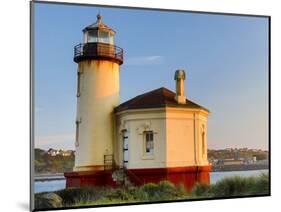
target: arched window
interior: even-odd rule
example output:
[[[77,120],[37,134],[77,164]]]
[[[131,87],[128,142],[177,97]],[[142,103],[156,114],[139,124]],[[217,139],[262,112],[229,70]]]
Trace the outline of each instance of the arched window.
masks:
[[[205,132],[202,132],[202,152],[204,156],[205,154]]]
[[[80,97],[81,93],[81,77],[83,76],[81,76],[83,72],[83,70],[82,68],[78,69],[77,76],[77,95],[75,96]]]
[[[81,93],[80,88],[81,74],[81,72],[78,72],[78,76],[77,85],[77,95],[75,96],[80,97],[80,93],[81,95],[80,91]]]
[[[144,143],[145,149],[145,154],[148,155],[153,155],[154,149],[154,145],[153,141],[154,143],[153,139],[154,141],[153,131],[144,131],[144,137],[145,145]]]
[[[205,129],[203,128],[205,128],[203,124],[202,127],[202,131],[201,136],[202,146],[201,144],[202,148],[202,155],[204,156],[206,153],[206,149],[205,134]]]

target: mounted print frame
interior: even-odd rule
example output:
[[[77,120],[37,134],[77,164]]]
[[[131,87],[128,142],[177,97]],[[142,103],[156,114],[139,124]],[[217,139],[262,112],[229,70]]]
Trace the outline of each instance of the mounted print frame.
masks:
[[[270,192],[270,16],[174,10],[66,3],[31,1],[31,122],[31,210],[35,211],[174,202],[269,196]]]

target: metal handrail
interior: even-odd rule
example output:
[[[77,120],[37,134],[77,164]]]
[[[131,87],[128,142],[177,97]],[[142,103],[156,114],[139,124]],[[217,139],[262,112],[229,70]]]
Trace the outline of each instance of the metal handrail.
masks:
[[[144,181],[142,180],[131,171],[128,169],[124,168],[125,172],[129,173],[127,174],[134,178],[134,181],[135,179],[138,183],[138,185],[140,185],[144,184]]]
[[[123,49],[117,46],[105,43],[95,42],[91,42],[93,43],[81,43],[75,46],[74,49],[74,60],[76,61],[77,58],[86,57],[105,57],[114,59],[120,61],[122,64],[123,60]]]

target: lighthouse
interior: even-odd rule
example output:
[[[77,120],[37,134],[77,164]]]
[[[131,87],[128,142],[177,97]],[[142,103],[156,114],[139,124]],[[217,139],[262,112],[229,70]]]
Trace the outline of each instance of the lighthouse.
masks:
[[[79,186],[90,181],[94,184],[105,183],[104,180],[111,175],[110,170],[113,164],[113,159],[114,125],[114,108],[119,105],[119,78],[120,66],[123,62],[123,49],[118,47],[114,44],[115,31],[103,23],[102,16],[98,13],[96,22],[88,26],[83,29],[83,36],[84,42],[74,47],[74,61],[78,64],[77,73],[77,108],[75,126],[76,124],[75,149],[76,147],[75,165],[72,173],[65,173],[68,186]]]
[[[123,62],[123,50],[114,44],[115,31],[103,23],[102,17],[98,14],[96,22],[83,29],[84,42],[74,47],[74,62],[78,63],[77,76],[77,109],[75,125],[76,129],[75,146],[76,150],[74,167],[72,172],[65,173],[67,187],[96,186],[113,186],[123,185],[127,180],[136,186],[151,182],[157,183],[163,180],[167,180],[175,184],[183,185],[187,190],[191,190],[195,182],[210,183],[210,176],[211,166],[208,160],[207,149],[208,119],[210,111],[206,108],[188,99],[185,85],[187,75],[184,69],[177,69],[171,80],[175,80],[175,92],[164,87],[158,88],[139,95],[127,101],[120,104],[119,87],[119,78],[120,66]]]

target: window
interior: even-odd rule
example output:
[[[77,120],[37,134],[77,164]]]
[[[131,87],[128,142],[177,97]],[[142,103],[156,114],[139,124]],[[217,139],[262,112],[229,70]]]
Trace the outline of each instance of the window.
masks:
[[[110,33],[109,36],[109,44],[114,45],[114,34]]]
[[[93,42],[97,42],[97,36],[98,38],[97,33],[97,31],[95,30],[93,31],[88,31],[88,37],[87,41],[88,43]]]
[[[77,87],[77,95],[75,96],[80,97],[80,86],[81,76],[81,72],[78,72],[78,76]]]
[[[204,156],[206,154],[206,150],[205,145],[206,147],[205,142],[205,135],[204,124],[202,127],[202,132],[201,137],[202,135],[201,139],[202,143],[202,155]]]
[[[99,31],[99,33],[98,42],[105,43],[109,43],[109,33],[105,31]]]
[[[152,155],[154,151],[153,136],[153,131],[146,131],[144,132],[145,146],[145,154]]]

